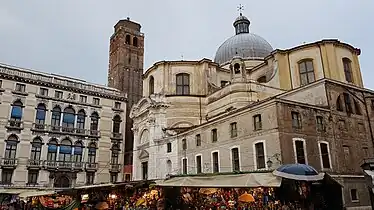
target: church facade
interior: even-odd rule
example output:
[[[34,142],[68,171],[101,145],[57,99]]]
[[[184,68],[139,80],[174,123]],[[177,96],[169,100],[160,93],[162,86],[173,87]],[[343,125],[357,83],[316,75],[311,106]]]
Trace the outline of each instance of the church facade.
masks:
[[[323,40],[283,50],[274,50],[265,39],[249,31],[249,20],[241,14],[234,22],[235,35],[226,40],[218,49],[214,61],[207,59],[196,61],[158,61],[143,74],[143,98],[131,108],[130,116],[133,121],[134,142],[133,155],[133,180],[162,179],[171,174],[188,174],[273,169],[281,164],[294,163],[305,163],[329,174],[342,186],[343,201],[347,207],[369,206],[369,196],[360,166],[363,159],[373,156],[373,135],[372,130],[374,111],[374,91],[364,88],[358,58],[360,50],[348,44],[335,40]]]

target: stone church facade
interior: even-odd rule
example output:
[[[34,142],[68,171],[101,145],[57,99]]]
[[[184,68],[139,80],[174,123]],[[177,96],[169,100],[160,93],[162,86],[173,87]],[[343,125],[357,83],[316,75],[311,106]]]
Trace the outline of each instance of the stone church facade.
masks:
[[[214,61],[207,59],[196,61],[158,61],[143,74],[143,98],[131,108],[130,116],[134,121],[133,180],[162,179],[171,174],[191,174],[274,169],[281,164],[294,163],[304,163],[312,165],[319,171],[326,172],[342,186],[343,198],[346,207],[364,207],[369,205],[369,197],[360,165],[363,159],[373,156],[372,116],[374,108],[373,91],[364,88],[358,58],[360,50],[337,40],[323,40],[283,50],[273,50],[270,44],[259,36],[249,32],[249,20],[241,15],[234,22],[236,34],[223,43],[218,49]]]

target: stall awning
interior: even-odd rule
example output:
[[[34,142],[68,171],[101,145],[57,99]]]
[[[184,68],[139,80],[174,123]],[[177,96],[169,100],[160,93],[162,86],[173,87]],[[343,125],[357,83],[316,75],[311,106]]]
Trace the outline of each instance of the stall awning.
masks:
[[[281,178],[275,176],[271,173],[249,173],[247,174],[241,174],[223,175],[201,176],[195,176],[175,177],[162,181],[156,183],[156,185],[161,186],[174,186],[197,187],[279,187],[281,184]]]
[[[56,193],[55,191],[51,190],[31,190],[33,191],[28,191],[22,192],[18,195],[20,198],[24,198],[38,196],[51,195]]]

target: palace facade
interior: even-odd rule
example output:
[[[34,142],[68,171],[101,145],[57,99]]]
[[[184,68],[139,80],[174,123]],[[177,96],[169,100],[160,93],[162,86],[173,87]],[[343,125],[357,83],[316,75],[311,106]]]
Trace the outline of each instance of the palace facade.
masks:
[[[1,155],[0,159],[1,175],[1,185],[5,187],[43,187],[64,188],[97,183],[120,181],[124,179],[123,168],[124,133],[126,98],[119,90],[103,86],[88,83],[82,80],[0,64],[0,134],[1,138],[0,145]]]

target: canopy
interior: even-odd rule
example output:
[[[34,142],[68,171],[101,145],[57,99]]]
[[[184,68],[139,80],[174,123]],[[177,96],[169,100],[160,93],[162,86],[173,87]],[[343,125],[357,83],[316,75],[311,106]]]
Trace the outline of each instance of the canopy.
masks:
[[[281,178],[275,176],[271,173],[249,173],[245,174],[237,174],[223,175],[201,176],[196,176],[174,177],[167,180],[157,182],[156,185],[161,186],[172,186],[195,187],[279,187],[281,184]]]
[[[20,198],[25,198],[29,197],[38,196],[51,195],[56,193],[55,191],[51,190],[34,190],[30,191],[26,191],[22,192],[18,195]]]
[[[276,176],[278,176],[284,178],[295,180],[310,181],[315,181],[322,180],[324,177],[324,173],[318,173],[312,166],[304,164],[287,164],[281,166],[272,172]]]

